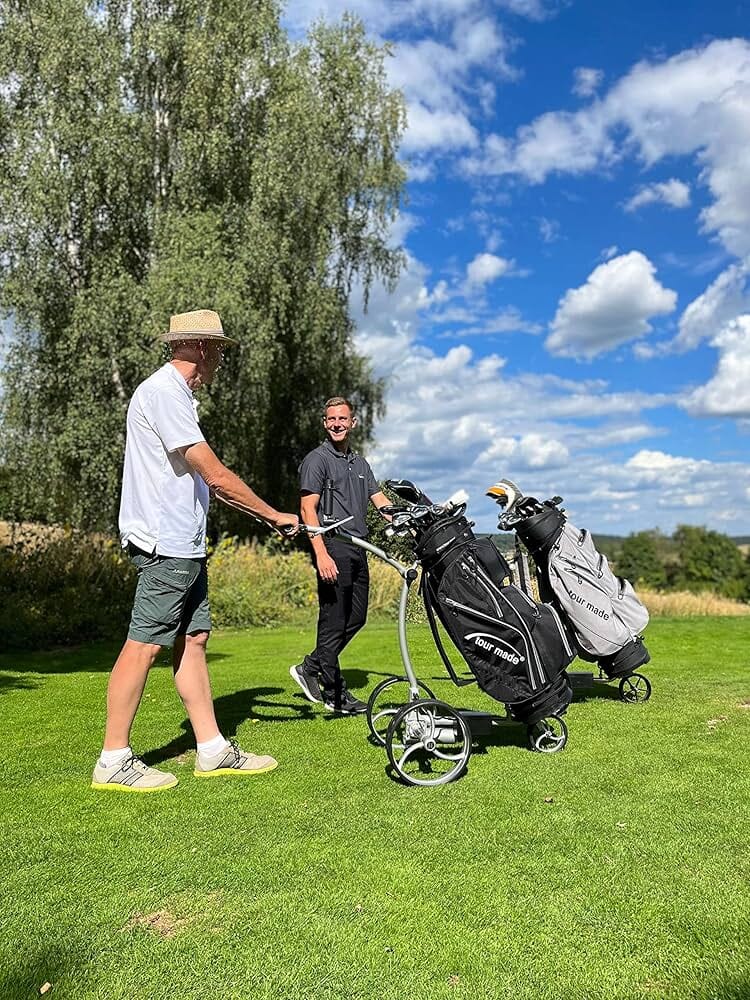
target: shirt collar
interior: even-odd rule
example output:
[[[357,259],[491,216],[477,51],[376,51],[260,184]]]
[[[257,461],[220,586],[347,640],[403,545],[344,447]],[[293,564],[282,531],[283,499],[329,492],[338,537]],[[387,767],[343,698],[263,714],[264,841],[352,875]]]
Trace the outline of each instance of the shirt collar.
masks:
[[[325,447],[337,457],[344,459],[348,461],[352,461],[357,457],[357,453],[348,448],[346,452],[341,452],[337,449],[335,447],[328,437],[323,443],[324,448]]]
[[[170,376],[178,383],[191,399],[194,399],[193,393],[187,384],[186,380],[184,378],[171,362],[166,362],[163,367],[169,370]]]

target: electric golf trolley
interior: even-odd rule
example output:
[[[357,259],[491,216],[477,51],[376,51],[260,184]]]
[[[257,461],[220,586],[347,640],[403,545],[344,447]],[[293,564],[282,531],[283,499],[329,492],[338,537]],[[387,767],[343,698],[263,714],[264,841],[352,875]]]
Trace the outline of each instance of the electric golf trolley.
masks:
[[[476,537],[465,515],[466,503],[455,500],[435,505],[411,482],[399,480],[385,483],[404,502],[380,509],[393,517],[388,532],[411,539],[416,560],[408,567],[380,548],[333,525],[342,539],[373,554],[394,568],[402,578],[398,617],[398,639],[405,675],[387,678],[370,693],[366,718],[374,741],[385,748],[395,775],[409,785],[433,786],[448,783],[462,774],[471,756],[473,742],[508,722],[525,725],[530,749],[551,754],[564,748],[569,733],[562,717],[572,699],[572,687],[565,670],[576,654],[556,609],[536,602],[513,584],[509,565],[490,540]],[[504,716],[456,707],[440,699],[416,675],[409,652],[406,630],[407,603],[411,586],[420,578],[420,588],[435,644],[451,679],[459,687],[474,683],[506,707]],[[438,631],[438,619],[471,670],[472,677],[457,674]]]

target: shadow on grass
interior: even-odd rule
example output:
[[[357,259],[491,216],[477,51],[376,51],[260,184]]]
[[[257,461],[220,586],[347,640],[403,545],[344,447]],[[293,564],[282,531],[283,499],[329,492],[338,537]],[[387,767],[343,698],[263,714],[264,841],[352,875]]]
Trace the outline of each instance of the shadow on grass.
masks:
[[[691,1000],[750,1000],[750,978],[744,977],[726,978],[723,982],[700,988],[690,994]]]
[[[72,949],[69,945],[64,949],[41,948],[34,952],[20,956],[16,968],[1,970],[0,975],[0,996],[5,1000],[21,1000],[25,998],[38,997],[44,984],[49,983],[53,986],[49,995],[54,995],[54,988],[61,978],[71,972],[76,964],[70,953]]]
[[[40,682],[32,678],[17,675],[8,673],[0,673],[0,694],[13,690],[30,690],[38,687]]]
[[[284,722],[312,719],[316,713],[316,707],[307,701],[302,694],[292,696],[293,701],[283,700],[273,696],[282,696],[289,700],[289,692],[280,687],[259,687],[239,691],[216,698],[214,704],[217,721],[222,734],[229,739],[235,737],[241,725],[247,721]],[[163,746],[141,754],[142,759],[151,766],[170,760],[195,748],[195,738],[189,720],[185,719],[181,724],[182,733]]]
[[[6,691],[17,689],[31,690],[40,686],[42,677],[82,672],[93,673],[110,673],[121,647],[108,645],[101,648],[84,647],[31,654],[20,654],[16,657],[11,654],[3,655],[0,659],[0,695]],[[152,669],[171,668],[171,650],[166,650],[157,659]],[[228,658],[228,654],[208,651],[207,658],[209,663]]]
[[[600,681],[594,681],[591,687],[574,687],[572,703],[583,703],[592,700],[610,700],[621,701],[617,681],[610,682]]]
[[[62,674],[81,672],[110,672],[121,647],[121,643],[99,642],[75,647],[23,653],[9,653],[0,655],[0,674],[4,671],[35,675]]]

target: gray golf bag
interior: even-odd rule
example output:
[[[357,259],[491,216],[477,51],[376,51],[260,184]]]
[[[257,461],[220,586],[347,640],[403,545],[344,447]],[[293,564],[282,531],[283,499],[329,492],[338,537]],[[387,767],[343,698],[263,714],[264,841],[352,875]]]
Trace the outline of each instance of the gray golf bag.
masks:
[[[502,481],[487,492],[502,505],[505,499],[506,511],[499,516],[498,525],[502,530],[513,530],[534,558],[541,599],[557,608],[571,628],[580,658],[596,663],[609,679],[628,677],[651,659],[640,634],[648,623],[649,614],[628,581],[613,574],[605,556],[597,550],[588,531],[576,528],[567,519],[558,497],[543,502],[517,494],[512,498],[503,486],[518,490],[509,481]]]

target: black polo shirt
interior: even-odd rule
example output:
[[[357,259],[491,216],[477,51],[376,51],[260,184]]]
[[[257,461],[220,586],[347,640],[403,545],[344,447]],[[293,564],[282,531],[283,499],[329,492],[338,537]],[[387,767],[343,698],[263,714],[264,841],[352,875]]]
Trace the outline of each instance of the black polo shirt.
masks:
[[[326,441],[306,455],[299,468],[301,492],[322,495],[325,479],[333,480],[333,515],[336,521],[350,516],[354,518],[343,527],[353,535],[363,538],[367,537],[366,514],[369,498],[380,490],[368,462],[358,454],[350,450],[344,453],[338,451],[330,441]]]

